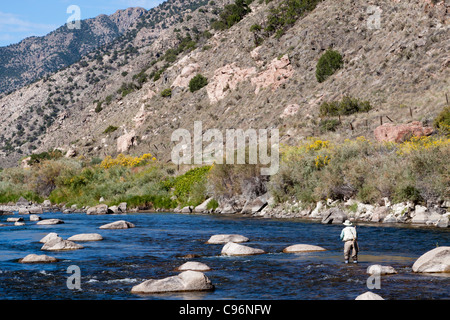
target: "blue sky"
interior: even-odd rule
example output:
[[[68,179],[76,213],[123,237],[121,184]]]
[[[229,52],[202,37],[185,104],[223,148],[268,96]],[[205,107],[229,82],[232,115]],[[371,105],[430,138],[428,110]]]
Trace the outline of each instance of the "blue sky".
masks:
[[[130,7],[142,7],[146,9],[152,8],[163,2],[163,0],[0,0],[0,47],[19,42],[25,38],[31,36],[43,36],[55,29],[66,23],[71,15],[67,13],[67,8],[71,5],[76,5],[80,7],[81,13],[81,19],[86,19],[94,17],[100,14],[111,14],[120,9],[124,9]]]

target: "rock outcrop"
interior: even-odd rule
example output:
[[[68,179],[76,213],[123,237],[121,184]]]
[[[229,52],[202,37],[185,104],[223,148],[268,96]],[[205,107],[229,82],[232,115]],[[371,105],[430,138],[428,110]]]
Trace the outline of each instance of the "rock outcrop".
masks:
[[[387,123],[377,127],[374,132],[375,137],[377,141],[398,142],[396,143],[402,142],[412,137],[419,137],[431,135],[433,132],[433,128],[429,127],[424,127],[419,121],[415,121],[408,124],[403,124],[395,125],[391,123]]]
[[[208,84],[206,88],[209,99],[211,103],[216,103],[224,98],[230,91],[235,90],[238,84],[243,81],[247,79],[257,72],[255,68],[241,68],[237,66],[233,63],[220,68],[215,71],[212,80]]]
[[[137,140],[136,131],[134,130],[129,131],[131,132],[126,132],[121,136],[117,139],[117,152],[120,153],[124,153],[128,151],[131,147],[136,145],[137,144]]]
[[[255,94],[257,94],[262,90],[260,89],[269,88],[275,90],[283,84],[288,79],[293,76],[294,72],[289,59],[288,55],[283,55],[280,59],[276,58],[271,61],[266,70],[260,73],[255,77],[251,78],[251,83],[256,87]]]
[[[184,88],[188,87],[190,80],[199,72],[200,68],[199,64],[195,63],[191,63],[183,68],[181,72],[177,77],[174,82],[173,81],[172,87],[179,87]]]
[[[342,224],[348,218],[344,211],[338,208],[334,207],[327,210],[324,214],[321,223],[324,224]]]

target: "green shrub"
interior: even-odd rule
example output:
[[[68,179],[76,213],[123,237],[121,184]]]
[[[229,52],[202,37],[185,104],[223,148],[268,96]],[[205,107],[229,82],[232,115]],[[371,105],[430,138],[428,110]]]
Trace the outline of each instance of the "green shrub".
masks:
[[[319,83],[324,82],[327,78],[335,73],[339,69],[343,66],[343,59],[340,53],[336,51],[329,49],[320,57],[316,67],[316,78]]]
[[[189,170],[184,174],[175,178],[165,182],[166,187],[173,187],[173,193],[177,198],[178,203],[183,206],[190,205],[194,206],[198,205],[204,201],[206,196],[206,188],[207,176],[211,168],[210,166],[204,166]]]
[[[439,131],[444,134],[450,134],[450,106],[446,106],[439,114],[434,121],[434,127]]]
[[[219,206],[219,204],[217,200],[213,199],[209,201],[206,207],[207,210],[216,210]]]
[[[223,10],[220,14],[218,20],[212,22],[211,27],[216,30],[224,30],[229,28],[240,21],[246,15],[251,12],[250,8],[247,1],[243,0],[235,0],[235,3],[233,4],[226,5]]]
[[[194,92],[199,90],[204,87],[208,84],[208,82],[207,78],[206,78],[200,74],[198,74],[190,80],[189,84],[189,88],[191,92]]]
[[[372,107],[369,101],[364,101],[354,98],[345,95],[341,101],[325,102],[321,104],[320,109],[320,116],[330,116],[349,115],[360,112],[366,112],[371,111]]]
[[[28,164],[32,166],[32,165],[40,163],[46,160],[53,160],[61,158],[63,155],[61,151],[57,149],[52,149],[54,150],[50,150],[47,152],[43,152],[38,154],[34,154],[30,156],[30,161],[29,159]]]
[[[105,129],[103,133],[106,134],[114,132],[118,129],[118,127],[110,125],[111,126],[109,126]]]
[[[335,131],[336,131],[336,129],[340,124],[339,120],[335,119],[325,119],[320,121],[319,126],[322,132]]]
[[[270,35],[275,33],[277,38],[281,37],[287,29],[294,25],[297,20],[302,16],[308,12],[314,10],[317,5],[321,0],[285,0],[281,2],[280,1],[279,5],[271,9],[269,15],[267,19],[267,24],[265,30]]]
[[[166,88],[168,89],[164,89],[161,93],[161,96],[164,97],[171,97],[172,93],[172,89],[170,88]]]
[[[103,102],[98,102],[96,107],[95,110],[96,113],[100,113],[103,109],[102,106]]]

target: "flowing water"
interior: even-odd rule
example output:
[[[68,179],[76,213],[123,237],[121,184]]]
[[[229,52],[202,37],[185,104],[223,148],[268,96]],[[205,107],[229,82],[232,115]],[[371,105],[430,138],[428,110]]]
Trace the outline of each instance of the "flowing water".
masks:
[[[351,300],[368,290],[366,268],[372,264],[391,265],[397,270],[398,274],[381,277],[380,288],[371,290],[386,299],[448,299],[450,295],[450,275],[414,274],[410,268],[418,257],[437,246],[450,245],[450,230],[423,227],[358,225],[360,250],[359,264],[343,264],[343,243],[338,239],[342,225],[324,225],[310,221],[292,220],[279,220],[209,215],[187,215],[167,213],[141,213],[121,215],[88,216],[84,214],[45,213],[42,218],[61,218],[66,222],[60,225],[40,226],[26,220],[26,226],[15,226],[4,221],[10,216],[0,216],[0,222],[7,225],[0,228],[0,299],[36,299],[41,300],[78,299],[101,300],[177,299],[304,300]],[[215,290],[210,292],[139,295],[130,293],[131,287],[148,279],[159,279],[178,274],[174,269],[187,261],[198,261],[206,264],[213,269],[205,273],[215,286]],[[250,239],[245,245],[265,250],[267,254],[252,256],[231,257],[219,255],[223,245],[204,244],[212,234],[242,234]],[[47,252],[39,250],[43,245],[38,241],[50,232],[55,232],[65,239],[73,235],[83,233],[101,233],[103,241],[81,243],[85,249],[63,252]],[[328,249],[323,252],[295,254],[281,253],[286,246],[300,243],[318,245]],[[31,253],[52,255],[61,260],[50,264],[21,264],[17,260]],[[79,266],[81,273],[81,289],[70,290],[67,286],[67,280],[72,274],[66,271],[70,265]],[[137,228],[122,230],[101,230],[99,226],[118,220],[125,220],[135,224]],[[197,254],[196,258],[186,259],[186,254]]]

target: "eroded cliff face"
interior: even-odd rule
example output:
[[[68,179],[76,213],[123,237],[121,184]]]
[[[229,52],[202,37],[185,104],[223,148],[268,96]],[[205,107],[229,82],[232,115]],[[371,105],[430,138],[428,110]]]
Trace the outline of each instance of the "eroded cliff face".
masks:
[[[4,151],[5,141],[26,140],[16,147],[24,154],[29,154],[36,145],[36,152],[56,148],[77,150],[77,154],[102,157],[123,152],[138,154],[150,152],[163,161],[170,160],[171,134],[175,129],[184,128],[192,131],[194,121],[202,121],[204,129],[215,128],[222,130],[229,128],[280,128],[283,143],[294,143],[309,136],[318,135],[319,107],[322,102],[336,100],[347,95],[370,101],[374,108],[368,113],[352,115],[342,119],[343,124],[336,133],[326,133],[327,138],[340,139],[362,135],[374,138],[373,131],[380,123],[379,116],[386,116],[398,123],[418,120],[429,124],[446,103],[445,95],[450,77],[448,5],[443,2],[435,3],[420,0],[398,1],[386,0],[371,4],[361,0],[346,1],[329,0],[319,3],[315,10],[301,18],[279,38],[269,37],[256,47],[250,27],[255,24],[263,24],[271,7],[276,5],[281,1],[274,1],[267,4],[252,3],[252,12],[236,25],[224,31],[213,31],[208,24],[216,16],[220,4],[208,4],[194,11],[182,11],[179,20],[173,15],[148,28],[143,28],[128,42],[120,43],[125,52],[129,45],[137,48],[137,53],[120,54],[114,60],[114,49],[89,60],[85,66],[78,64],[0,99],[1,120],[4,125],[0,130]],[[315,70],[318,59],[329,48],[339,51],[344,59],[344,66],[323,83],[317,83]],[[175,47],[188,32],[194,40],[207,29],[212,34],[205,40],[199,40],[196,48],[179,54],[174,61],[161,60],[166,50]],[[55,104],[60,103],[58,98],[70,101],[58,110],[54,122],[32,141],[27,141],[42,125],[49,99]],[[193,93],[188,89],[189,81],[199,73],[208,78],[208,85]],[[125,95],[118,92],[124,84],[137,83],[138,75],[146,74],[148,79]],[[380,26],[374,29],[368,23],[374,13],[367,8],[374,4],[380,11]],[[152,34],[152,40],[141,46],[136,46],[137,38],[142,39]],[[133,132],[133,142],[122,144],[120,138]],[[161,91],[172,88],[171,97],[161,97]],[[117,127],[116,131],[104,133],[109,126]],[[5,150],[2,158],[14,159]],[[14,151],[16,161],[22,155]],[[154,77],[159,70],[161,77]],[[179,21],[168,25],[168,21]]]

